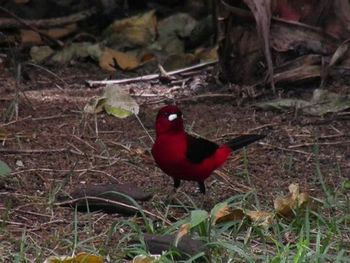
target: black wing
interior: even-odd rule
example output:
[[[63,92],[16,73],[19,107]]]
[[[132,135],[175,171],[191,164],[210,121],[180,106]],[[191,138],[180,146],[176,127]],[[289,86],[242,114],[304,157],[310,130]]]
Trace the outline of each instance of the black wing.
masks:
[[[197,138],[190,135],[187,135],[187,148],[186,157],[190,162],[195,163],[200,163],[205,159],[213,155],[218,148],[219,146],[215,143],[202,138]]]

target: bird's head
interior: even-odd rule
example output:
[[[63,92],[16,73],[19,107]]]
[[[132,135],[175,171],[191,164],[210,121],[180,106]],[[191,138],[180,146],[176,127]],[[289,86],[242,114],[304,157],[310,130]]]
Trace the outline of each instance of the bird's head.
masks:
[[[160,109],[157,116],[156,121],[156,134],[158,135],[168,133],[172,133],[183,132],[184,130],[182,115],[182,113],[178,107],[174,105],[169,105]]]

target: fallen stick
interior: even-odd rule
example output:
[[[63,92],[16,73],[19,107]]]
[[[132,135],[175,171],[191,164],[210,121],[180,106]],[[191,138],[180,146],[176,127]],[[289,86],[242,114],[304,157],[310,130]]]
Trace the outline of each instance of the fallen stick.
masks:
[[[91,87],[98,85],[118,84],[136,82],[144,81],[148,81],[156,79],[160,77],[161,73],[159,74],[151,74],[133,78],[118,79],[114,80],[109,80],[95,81],[89,80],[85,82]],[[217,63],[217,60],[214,61],[206,62],[195,65],[188,67],[172,71],[167,72],[167,75],[170,76],[178,74],[189,71],[206,67]]]
[[[44,39],[48,42],[57,46],[62,47],[65,45],[60,41],[39,30],[34,26],[30,24],[29,24],[24,20],[15,14],[5,8],[4,8],[0,6],[0,10],[7,14],[11,16],[21,24],[33,31],[39,34]]]
[[[32,20],[22,19],[22,22],[17,19],[13,18],[0,18],[0,28],[20,28],[23,24],[24,21],[26,26],[30,25],[34,27],[45,28],[65,25],[68,24],[78,22],[87,18],[93,15],[97,12],[97,8],[90,8],[92,9],[85,10],[77,13],[62,17],[47,19]]]

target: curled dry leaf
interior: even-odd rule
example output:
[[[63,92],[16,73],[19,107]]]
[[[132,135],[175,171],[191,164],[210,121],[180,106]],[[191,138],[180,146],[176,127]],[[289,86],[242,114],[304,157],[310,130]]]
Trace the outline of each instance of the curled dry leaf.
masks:
[[[272,225],[273,221],[274,213],[263,211],[247,211],[246,214],[250,220],[257,224],[266,228],[270,227]]]
[[[238,208],[239,209],[233,209],[227,206],[219,210],[218,211],[214,217],[214,219],[212,223],[213,224],[223,223],[233,221],[242,220],[245,216],[245,214],[243,210]]]
[[[294,212],[293,211],[298,208],[303,208],[309,204],[310,202],[310,198],[308,194],[309,193],[300,193],[298,184],[291,184],[289,187],[289,192],[290,192],[287,196],[283,197],[277,197],[274,201],[274,206],[276,213],[280,215],[285,217],[289,217],[293,216]]]
[[[192,227],[190,223],[186,223],[186,224],[181,225],[179,230],[176,236],[175,241],[175,246],[177,246],[182,237],[188,234],[191,228]]]
[[[84,252],[82,252],[74,256],[51,256],[44,261],[44,263],[89,263],[103,263],[103,259],[101,256],[89,254]]]
[[[22,29],[20,32],[21,38],[21,43],[24,44],[41,44],[42,42],[42,40],[40,34],[34,31],[30,30],[26,30]]]
[[[162,255],[139,255],[135,257],[134,258],[132,262],[135,263],[152,263],[159,262],[159,260],[161,256]]]
[[[48,29],[45,33],[49,36],[53,38],[58,39],[65,37],[77,31],[78,28],[76,23],[71,23],[73,24],[69,24],[63,27],[57,28],[59,27],[55,28]]]
[[[157,20],[155,14],[155,9],[148,12],[140,15],[134,16],[113,22],[104,32],[105,37],[109,40],[110,44],[115,45],[121,48],[126,47],[135,47],[144,46],[148,45],[153,42],[156,36],[157,28]]]
[[[129,116],[133,114],[138,114],[139,110],[139,106],[135,100],[131,97],[128,91],[124,90],[121,86],[117,85],[108,85],[105,90],[105,93],[101,97],[95,98],[87,104],[85,105],[84,110],[87,113],[99,113],[103,109],[109,114],[119,118],[124,118]]]
[[[132,70],[136,68],[140,65],[140,61],[133,55],[108,48],[105,48],[104,52],[102,54],[99,59],[99,66],[103,69],[110,71],[115,71],[117,65],[120,69],[125,70]]]

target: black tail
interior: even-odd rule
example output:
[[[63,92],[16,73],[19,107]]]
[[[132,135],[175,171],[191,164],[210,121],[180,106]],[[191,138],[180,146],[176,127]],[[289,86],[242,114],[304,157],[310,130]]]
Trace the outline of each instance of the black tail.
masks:
[[[233,139],[227,142],[226,145],[227,145],[233,150],[237,150],[246,146],[252,143],[265,137],[265,135],[252,134],[250,135],[243,135]]]

